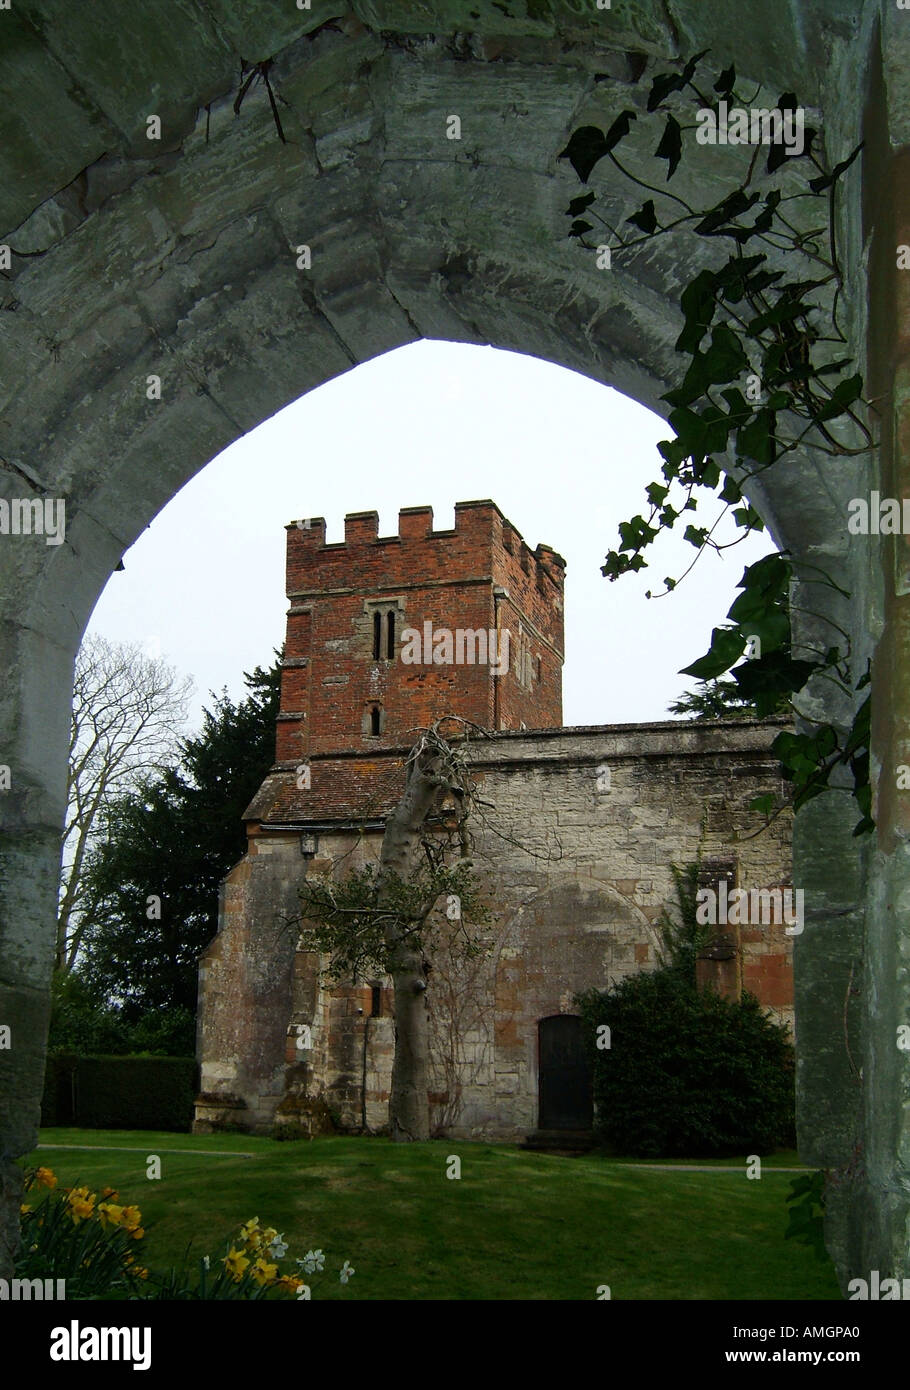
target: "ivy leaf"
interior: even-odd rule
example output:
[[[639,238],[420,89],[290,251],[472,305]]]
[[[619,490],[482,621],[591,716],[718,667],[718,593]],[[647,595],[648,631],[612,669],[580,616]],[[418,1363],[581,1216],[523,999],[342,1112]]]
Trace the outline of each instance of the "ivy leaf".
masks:
[[[582,126],[573,133],[568,144],[558,157],[568,159],[582,182],[586,183],[593,169],[598,162],[608,151],[607,139],[604,134],[597,126]]]
[[[844,752],[845,758],[855,752],[858,748],[868,746],[871,730],[871,695],[862,704],[857,712],[845,746]]]
[[[680,162],[682,151],[682,133],[680,125],[673,116],[669,114],[663,134],[657,148],[654,153],[656,158],[666,159],[668,163],[667,182],[673,175]]]
[[[737,378],[741,372],[748,370],[749,363],[738,336],[727,325],[719,325],[713,330],[710,347],[706,355],[706,364],[710,373],[711,384],[725,384]]]
[[[810,180],[809,187],[814,193],[819,193],[833,186],[840,177],[853,163],[863,148],[863,144],[861,142],[848,157],[836,165],[829,173]]]
[[[771,792],[752,799],[749,805],[749,810],[765,816],[770,816],[775,807],[775,796]]]
[[[762,660],[771,653],[786,649],[790,641],[790,621],[787,613],[780,611],[769,611],[761,615],[754,615],[740,625],[745,637],[757,637],[761,644],[762,657],[753,660]]]
[[[821,365],[813,369],[814,375],[819,376],[834,374],[852,363],[853,359],[849,358],[830,363]]]
[[[863,384],[862,376],[858,374],[843,381],[836,386],[830,399],[818,413],[816,418],[822,422],[836,417],[842,414],[861,396]]]
[[[681,74],[670,73],[658,75],[654,78],[649,96],[647,107],[648,112],[654,111],[668,95],[681,90],[690,82],[701,59],[710,51],[706,48],[688,60]]]
[[[695,469],[697,480],[700,484],[709,487],[715,487],[720,479],[720,468],[713,458],[707,458],[704,462]]]
[[[684,539],[698,549],[702,548],[708,536],[708,528],[698,528],[688,525],[684,533]]]
[[[696,465],[701,463],[707,455],[726,449],[729,425],[725,414],[713,406],[699,414],[685,407],[672,410],[668,421],[677,433],[679,445],[684,449],[683,457],[692,459]]]
[[[660,441],[657,446],[660,454],[665,459],[665,463],[661,470],[665,478],[670,481],[679,476],[679,467],[689,455],[686,449],[679,439]]]
[[[639,514],[627,522],[620,522],[619,527],[622,549],[627,550],[635,550],[651,542],[658,535],[658,530],[647,523]]]
[[[743,425],[752,417],[753,409],[751,405],[747,403],[739,390],[735,388],[731,388],[720,393],[730,408],[729,419],[732,427],[739,428]],[[724,500],[739,500],[737,497]]]
[[[787,148],[783,141],[771,145],[766,163],[766,173],[770,175],[774,173],[788,161],[792,156],[788,155]]]
[[[723,277],[723,297],[726,302],[738,303],[751,288],[756,270],[767,261],[767,255],[760,253],[750,256],[740,256],[732,257],[725,269],[730,272]],[[778,279],[784,272],[777,272]]]
[[[696,351],[682,384],[679,388],[662,396],[669,404],[676,406],[687,406],[706,392],[709,386],[727,383],[738,378],[750,365],[736,334],[728,326],[720,325],[713,331],[710,345],[704,352]]]
[[[734,509],[733,516],[739,526],[748,531],[764,531],[764,524],[762,518],[756,510],[747,504],[746,507]]]
[[[735,479],[726,474],[723,488],[720,493],[720,500],[730,503],[737,502],[742,499],[742,493]]]
[[[675,346],[678,351],[693,353],[698,350],[705,334],[711,326],[717,306],[716,295],[716,278],[714,273],[707,269],[698,274],[682,293],[680,300],[680,305],[685,317],[685,326]]]
[[[742,655],[745,648],[745,638],[738,629],[724,628],[715,628],[712,633],[711,647],[707,653],[679,673],[694,676],[702,680],[710,680],[720,676],[730,669]]]
[[[651,483],[646,490],[646,494],[650,503],[655,507],[659,507],[663,502],[669,493],[669,488],[656,483]]]
[[[776,420],[774,413],[766,408],[758,412],[752,422],[738,431],[736,445],[738,456],[762,465],[772,463],[776,456],[776,442],[773,436]]]
[[[742,279],[743,275],[748,275],[758,266],[766,262],[767,256],[763,253],[757,253],[751,256],[745,256],[739,255],[731,256],[716,276],[717,284],[724,288],[731,286]]]
[[[654,201],[649,199],[636,213],[629,217],[627,221],[637,226],[647,235],[652,235],[658,227]]]
[[[780,271],[775,272],[763,271],[748,278],[744,283],[744,290],[747,295],[754,297],[763,292],[783,278],[784,272]]]
[[[800,317],[804,317],[811,312],[814,306],[807,305],[798,300],[783,300],[765,313],[756,317],[747,326],[750,335],[756,337],[767,328],[789,323]]]
[[[744,569],[743,576],[737,587],[744,590],[782,599],[788,597],[792,566],[781,554],[772,553]]]
[[[730,96],[734,89],[736,77],[735,67],[731,64],[730,66],[722,71],[714,85],[713,90],[721,96]]]
[[[585,211],[596,198],[596,194],[592,191],[573,199],[569,204],[566,214],[575,218]]]
[[[717,235],[719,229],[747,211],[758,201],[761,195],[757,192],[748,197],[742,188],[735,190],[705,216],[695,228],[696,232],[702,235]]]
[[[777,206],[780,201],[781,195],[776,189],[765,201],[765,206],[763,210],[756,218],[752,225],[753,231],[763,233],[771,229]]]
[[[817,663],[794,660],[785,648],[763,653],[762,657],[744,662],[733,671],[740,695],[755,704],[760,719],[771,715],[785,699],[803,688],[809,679],[819,668]],[[772,750],[785,766],[790,766],[797,770],[817,769],[813,751],[808,749],[806,741],[799,743],[797,751],[785,757],[778,746],[779,735],[772,745]],[[797,740],[805,736],[792,735]]]
[[[605,153],[612,151],[619,142],[629,134],[632,121],[637,120],[637,114],[630,110],[624,110],[613,122],[609,128],[605,137],[606,145]]]

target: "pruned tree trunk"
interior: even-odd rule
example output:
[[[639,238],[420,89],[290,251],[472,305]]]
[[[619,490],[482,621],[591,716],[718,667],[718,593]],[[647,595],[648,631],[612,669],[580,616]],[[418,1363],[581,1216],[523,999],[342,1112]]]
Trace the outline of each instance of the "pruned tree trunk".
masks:
[[[421,949],[414,949],[400,925],[388,925],[385,936],[394,991],[395,1047],[389,1108],[390,1136],[397,1142],[428,1140],[429,1136],[428,1069],[428,1023],[425,964]],[[380,856],[379,899],[381,903],[383,874],[394,873],[405,880],[417,866],[422,853],[422,836],[427,816],[439,809],[446,793],[452,789],[448,778],[441,776],[443,761],[436,749],[420,745],[411,759],[405,792],[387,821]]]

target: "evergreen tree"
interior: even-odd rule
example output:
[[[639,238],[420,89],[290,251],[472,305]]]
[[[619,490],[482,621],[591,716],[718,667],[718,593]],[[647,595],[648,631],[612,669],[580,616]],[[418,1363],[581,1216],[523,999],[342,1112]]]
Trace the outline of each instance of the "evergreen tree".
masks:
[[[94,906],[77,972],[97,999],[117,1002],[125,1024],[134,1026],[151,1011],[178,1011],[188,1022],[196,1011],[198,957],[217,931],[218,887],[222,878],[243,855],[246,844],[242,815],[274,761],[274,729],[279,700],[280,663],[244,675],[249,695],[235,706],[224,692],[204,714],[202,732],[181,741],[178,765],[145,780],[139,792],[114,801],[105,816],[105,837],[92,854],[87,873]]]
[[[686,692],[667,707],[671,714],[701,720],[755,719],[759,716],[754,702],[743,697],[735,680],[713,679],[699,682],[694,689]]]

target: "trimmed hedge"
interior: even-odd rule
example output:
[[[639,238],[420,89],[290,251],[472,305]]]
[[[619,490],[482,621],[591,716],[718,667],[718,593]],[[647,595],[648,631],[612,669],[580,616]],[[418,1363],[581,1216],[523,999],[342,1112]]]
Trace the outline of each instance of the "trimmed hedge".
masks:
[[[87,1128],[171,1130],[185,1132],[191,1128],[197,1087],[197,1065],[194,1058],[178,1057],[93,1056],[70,1054],[55,1054],[48,1057],[41,1117],[42,1126],[73,1125]]]
[[[754,996],[745,993],[740,1001],[730,1001],[709,990],[699,992],[677,970],[661,969],[626,978],[610,993],[592,991],[578,997],[593,1066],[596,1135],[611,1151],[638,1157],[700,1157],[766,1153],[794,1142],[794,1053],[785,1028],[768,1016]],[[601,1050],[596,1047],[597,1025],[610,1027],[610,1048]]]

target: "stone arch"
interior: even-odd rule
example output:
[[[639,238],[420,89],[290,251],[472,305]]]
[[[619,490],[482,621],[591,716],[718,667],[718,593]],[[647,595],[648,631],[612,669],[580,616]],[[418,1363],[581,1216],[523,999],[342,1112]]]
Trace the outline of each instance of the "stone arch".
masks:
[[[572,127],[642,103],[637,78],[655,63],[709,46],[776,92],[789,87],[817,106],[833,146],[852,140],[856,122],[841,93],[860,93],[873,62],[876,18],[894,27],[894,7],[848,0],[743,0],[736,8],[697,0],[643,0],[600,12],[575,0],[529,0],[516,18],[486,0],[476,0],[477,30],[466,33],[450,0],[354,0],[330,21],[294,8],[251,7],[237,0],[183,0],[161,21],[153,5],[132,16],[125,62],[112,73],[108,54],[123,50],[114,8],[88,30],[76,14],[41,1],[4,14],[3,80],[19,95],[0,157],[0,243],[13,248],[12,270],[0,283],[0,474],[4,494],[66,498],[65,544],[0,546],[0,627],[6,675],[0,706],[0,741],[13,783],[0,799],[4,836],[0,874],[4,1021],[13,1027],[16,1061],[0,1136],[4,1155],[25,1153],[33,1142],[43,1070],[42,1014],[51,965],[72,661],[91,609],[123,553],[184,482],[234,439],[304,392],[371,357],[422,336],[491,344],[537,355],[609,383],[656,410],[674,367],[675,294],[699,264],[658,248],[607,281],[564,237],[563,209],[578,186],[555,157]],[[849,463],[824,470],[808,455],[783,475],[772,469],[755,492],[780,545],[835,570],[845,555],[844,508],[860,472]],[[808,1028],[803,1082],[819,1139],[817,1162],[843,1158],[853,1111],[811,1100],[813,1067],[821,1075],[828,1022],[820,1019],[817,1064]],[[841,232],[848,281],[860,287],[849,309],[862,339],[866,248],[859,193],[854,192]],[[849,828],[828,811],[821,835],[797,848],[820,881]],[[263,81],[251,86],[235,119],[240,58],[270,63],[285,139],[279,140]],[[857,601],[837,611],[865,654],[881,627],[880,606],[869,624]],[[699,168],[699,179],[722,187],[727,152],[719,148]],[[906,40],[892,33],[883,81],[899,81]],[[863,887],[845,880],[837,911],[854,909]],[[163,133],[155,146],[146,138],[151,91]],[[462,116],[462,141],[446,141],[446,117]],[[892,142],[910,143],[898,112]]]
[[[535,1129],[538,1088],[538,1026],[540,1019],[564,1013],[577,1013],[573,995],[591,988],[605,989],[626,975],[654,965],[660,936],[641,910],[611,887],[578,873],[559,875],[514,913],[504,929],[493,972],[493,1056],[494,1090],[520,1098],[512,1103],[526,1130]]]

